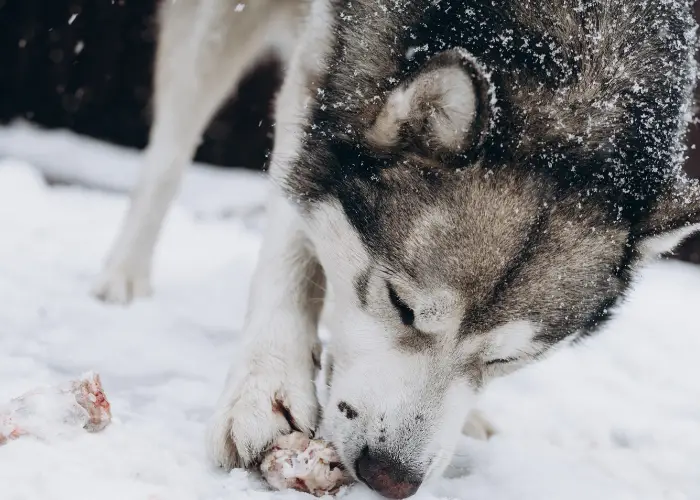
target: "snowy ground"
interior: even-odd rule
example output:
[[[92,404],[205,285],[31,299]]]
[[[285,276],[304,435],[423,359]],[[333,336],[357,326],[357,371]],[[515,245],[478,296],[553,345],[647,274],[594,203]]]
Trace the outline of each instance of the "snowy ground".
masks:
[[[89,161],[129,174],[101,182],[119,191],[135,172],[134,156],[59,134],[39,137],[22,129],[0,131],[0,154],[29,160],[40,169],[15,159],[0,161],[0,402],[36,386],[70,379],[89,369],[100,372],[116,418],[114,424],[98,435],[79,434],[42,442],[23,438],[0,448],[0,500],[184,500],[308,498],[300,493],[272,494],[240,470],[227,474],[208,467],[203,454],[203,425],[219,392],[230,355],[236,350],[248,285],[260,240],[256,215],[265,182],[253,176],[194,170],[179,203],[169,218],[155,265],[155,296],[128,309],[105,306],[93,300],[87,293],[128,202],[123,194],[46,184],[39,172],[80,180]],[[449,478],[418,494],[420,499],[455,498],[474,500],[676,500],[700,498],[700,336],[697,306],[700,302],[700,267],[664,262],[648,269],[628,304],[605,332],[579,347],[565,350],[539,365],[496,383],[487,393],[482,407],[501,432],[487,444],[464,439]],[[376,498],[362,486],[349,491],[347,500]]]

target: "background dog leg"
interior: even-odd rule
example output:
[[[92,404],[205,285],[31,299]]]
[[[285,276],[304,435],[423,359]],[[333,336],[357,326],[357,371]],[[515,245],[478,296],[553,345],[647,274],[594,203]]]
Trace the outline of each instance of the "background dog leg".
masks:
[[[463,434],[474,439],[483,440],[487,440],[497,433],[497,431],[494,427],[479,410],[472,410],[466,420],[462,430]]]
[[[191,159],[206,125],[252,64],[269,45],[268,32],[272,27],[277,2],[260,0],[246,4],[243,10],[236,10],[237,3],[226,0],[168,0],[163,2],[160,13],[160,28],[156,61],[154,100],[154,120],[140,178],[132,197],[130,208],[108,258],[102,274],[93,290],[94,295],[107,302],[128,303],[135,297],[148,295],[150,291],[150,272],[153,253],[167,211],[178,190],[184,169]]]
[[[274,203],[270,211],[270,222],[264,241],[261,255],[252,284],[244,333],[244,346],[238,349],[243,358],[233,363],[209,431],[208,441],[210,454],[215,463],[226,468],[246,466],[256,461],[269,443],[279,436],[297,430],[312,435],[318,419],[318,405],[314,383],[314,353],[318,340],[317,329],[324,288],[323,273],[311,250],[294,208],[280,196]]]

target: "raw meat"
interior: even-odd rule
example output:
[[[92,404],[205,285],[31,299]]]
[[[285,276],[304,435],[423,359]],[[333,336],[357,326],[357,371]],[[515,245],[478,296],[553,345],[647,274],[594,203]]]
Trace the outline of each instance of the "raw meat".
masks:
[[[0,445],[23,436],[31,435],[41,439],[49,439],[71,428],[81,427],[90,432],[97,432],[105,428],[111,421],[110,405],[103,391],[99,375],[88,372],[82,377],[63,386],[53,386],[32,390],[0,407]]]
[[[337,493],[341,487],[351,483],[352,479],[342,466],[335,450],[325,441],[310,439],[302,433],[296,432],[279,438],[271,448],[263,460],[260,468],[263,476],[274,489],[281,490],[290,488],[309,493],[319,497],[328,494],[332,495]]]

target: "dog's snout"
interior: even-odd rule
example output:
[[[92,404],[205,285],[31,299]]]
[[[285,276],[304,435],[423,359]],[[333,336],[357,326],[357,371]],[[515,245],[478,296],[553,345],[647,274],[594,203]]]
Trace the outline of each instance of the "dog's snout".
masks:
[[[415,473],[398,461],[381,453],[373,453],[365,446],[355,464],[357,477],[380,495],[390,499],[404,499],[414,495],[420,486],[422,481],[421,475]]]

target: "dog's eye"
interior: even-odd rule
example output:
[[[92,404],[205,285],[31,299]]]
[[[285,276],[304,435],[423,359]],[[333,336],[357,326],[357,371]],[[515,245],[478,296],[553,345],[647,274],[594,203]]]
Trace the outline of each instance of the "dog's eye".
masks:
[[[414,311],[409,307],[405,303],[398,295],[392,285],[388,283],[388,291],[390,300],[392,304],[397,310],[399,312],[400,318],[403,324],[407,326],[412,326],[415,318]]]

